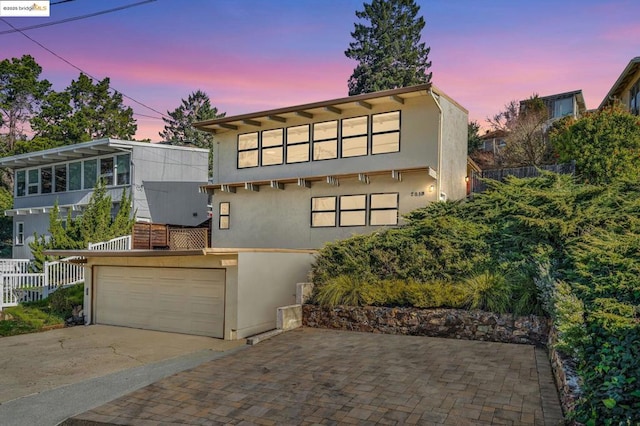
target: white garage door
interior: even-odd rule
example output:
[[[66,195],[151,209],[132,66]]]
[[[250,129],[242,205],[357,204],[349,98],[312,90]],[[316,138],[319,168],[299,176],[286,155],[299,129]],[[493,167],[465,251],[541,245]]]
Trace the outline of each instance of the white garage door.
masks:
[[[219,269],[98,266],[95,277],[96,301],[95,307],[96,323],[208,336],[224,338],[225,270]]]

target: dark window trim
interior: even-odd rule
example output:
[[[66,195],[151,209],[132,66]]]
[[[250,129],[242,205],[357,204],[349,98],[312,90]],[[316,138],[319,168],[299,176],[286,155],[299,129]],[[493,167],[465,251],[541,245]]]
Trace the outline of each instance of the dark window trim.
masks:
[[[338,220],[337,216],[338,207],[338,203],[337,196],[318,196],[314,197],[311,197],[310,202],[310,224],[311,228],[333,228],[337,227]],[[319,226],[313,224],[313,213],[330,213],[332,212],[334,213],[334,225]],[[317,198],[334,198],[334,210],[313,210],[313,200]]]
[[[311,130],[311,141],[312,145],[311,148],[310,157],[312,161],[321,161],[334,160],[340,158],[339,154],[341,150],[340,145],[340,128],[341,130],[340,120],[336,119],[334,120],[328,120],[317,122],[312,123]],[[314,151],[315,143],[326,142],[331,141],[336,141],[336,156],[331,158],[319,159],[314,159]],[[328,123],[331,122],[336,122],[336,138],[315,139],[315,125],[318,124]]]
[[[367,226],[367,221],[368,199],[367,194],[346,194],[338,196],[340,201],[338,211],[339,227],[358,227]],[[355,225],[342,225],[342,220],[341,212],[364,212],[364,223],[360,225],[361,224]],[[364,208],[352,209],[342,209],[342,197],[364,197]]]
[[[286,128],[273,128],[275,129],[262,130],[260,133],[259,145],[260,149],[259,162],[262,167],[276,166],[285,164],[285,132]],[[281,130],[282,134],[281,143],[278,145],[271,145],[266,147],[262,145],[264,131],[265,132],[277,131],[275,130]],[[282,150],[282,154],[280,163],[264,164],[263,157],[264,151],[270,149],[274,148],[278,148],[279,146]]]
[[[312,160],[311,143],[312,145],[311,136],[311,124],[305,124],[301,125],[291,126],[284,128],[285,147],[284,154],[284,159],[286,164],[297,164],[310,162]],[[288,148],[291,146],[298,146],[307,144],[307,150],[308,158],[307,160],[290,162],[287,160],[288,156]],[[307,127],[307,131],[308,137],[307,141],[290,143],[288,141],[288,129],[297,127]]]
[[[399,192],[386,192],[384,193],[373,193],[369,194],[369,211],[368,218],[370,226],[397,226],[399,222]],[[376,225],[371,223],[371,213],[375,211],[388,211],[393,210],[397,211],[396,212],[396,224],[388,224]],[[387,207],[381,208],[374,208],[372,203],[372,199],[374,195],[391,195],[396,194],[396,207],[394,208]]]
[[[251,132],[241,133],[237,135],[236,148],[237,155],[236,156],[236,165],[238,170],[251,168],[260,167],[260,162],[261,158],[260,151],[260,132],[258,131]],[[240,167],[239,160],[240,152],[249,152],[252,151],[258,151],[257,161],[257,165],[250,166]],[[244,149],[240,150],[239,142],[240,136],[247,135],[250,134],[257,134],[257,141],[256,148]]]
[[[230,202],[226,201],[228,202],[220,202],[218,211],[219,213],[219,218],[218,229],[221,230],[226,230],[230,229]],[[227,217],[228,225],[226,228],[222,228],[221,223],[222,217]],[[223,214],[221,213],[223,204],[227,204],[227,214]]]
[[[370,147],[372,138],[371,135],[371,131],[372,115],[363,115],[357,116],[344,118],[340,120],[340,144],[339,148],[340,152],[340,158],[352,158],[368,156],[370,151]],[[366,119],[366,128],[365,133],[360,134],[356,135],[347,136],[343,136],[343,125],[344,121],[357,118],[363,118],[364,116]],[[366,137],[365,147],[366,151],[365,154],[355,155],[344,157],[344,146],[343,141],[346,140],[358,138],[362,137]]]
[[[393,110],[391,111],[387,111],[374,114],[371,114],[371,119],[370,146],[370,155],[377,155],[392,154],[396,153],[401,152],[402,144],[401,132],[402,126],[402,110]],[[398,133],[398,150],[390,152],[374,153],[373,150],[373,143],[374,135],[390,134],[393,133]],[[392,112],[399,112],[398,130],[387,131],[379,132],[373,132],[373,126],[374,116],[384,114],[394,113]]]

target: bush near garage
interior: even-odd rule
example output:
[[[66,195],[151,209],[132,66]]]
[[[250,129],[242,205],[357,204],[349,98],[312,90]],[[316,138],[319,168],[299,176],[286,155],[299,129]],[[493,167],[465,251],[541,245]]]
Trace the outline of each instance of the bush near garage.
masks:
[[[409,213],[403,226],[328,244],[319,253],[313,267],[314,295],[313,302],[329,306],[343,304],[389,306],[442,307],[465,307],[519,313],[544,312],[552,318],[559,334],[558,349],[575,360],[582,383],[582,392],[572,419],[588,424],[636,424],[640,419],[640,186],[634,182],[615,181],[605,186],[582,184],[571,176],[546,173],[537,178],[522,179],[512,178],[503,183],[489,182],[489,190],[466,202],[436,203]]]

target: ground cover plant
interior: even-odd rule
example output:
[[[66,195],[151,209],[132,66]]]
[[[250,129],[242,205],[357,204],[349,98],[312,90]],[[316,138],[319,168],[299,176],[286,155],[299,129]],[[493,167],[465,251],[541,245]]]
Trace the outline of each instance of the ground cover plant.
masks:
[[[80,283],[66,288],[60,289],[51,294],[48,298],[39,301],[31,302],[27,302],[14,307],[4,308],[5,319],[0,320],[0,336],[8,336],[36,332],[41,330],[49,326],[55,326],[64,324],[65,319],[72,316],[72,311],[75,306],[83,304],[83,292],[84,284]]]
[[[500,312],[545,314],[552,317],[559,332],[558,349],[574,359],[582,382],[582,394],[573,417],[586,424],[635,424],[640,421],[640,246],[640,183],[617,181],[601,186],[578,183],[574,177],[547,173],[538,178],[522,179],[512,178],[503,183],[489,182],[489,190],[470,201],[436,203],[410,213],[404,226],[328,244],[320,252],[313,267],[314,302],[329,306],[338,304],[396,306],[476,308]]]

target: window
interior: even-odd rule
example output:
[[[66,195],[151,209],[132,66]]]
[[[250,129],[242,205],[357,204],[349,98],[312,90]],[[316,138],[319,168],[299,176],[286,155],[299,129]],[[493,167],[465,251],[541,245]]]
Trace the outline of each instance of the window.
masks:
[[[366,225],[366,195],[347,195],[343,196],[340,196],[340,226],[362,226]]]
[[[347,157],[362,156],[367,155],[368,151],[367,145],[368,139],[368,116],[361,117],[356,117],[342,120],[342,147],[341,157]]]
[[[66,164],[61,165],[56,165],[54,169],[55,173],[55,192],[66,192],[67,176],[67,171]]]
[[[15,244],[16,245],[24,245],[24,222],[16,222]]]
[[[553,118],[558,118],[574,114],[573,113],[573,98],[557,99],[554,103],[554,107]]]
[[[336,196],[330,197],[313,197],[311,200],[311,227],[335,227],[336,223]]]
[[[283,163],[283,137],[284,133],[283,129],[275,129],[275,130],[262,131],[262,138],[261,165],[265,166],[272,165],[278,165]]]
[[[82,162],[73,162],[68,164],[68,190],[70,191],[77,190],[81,190],[82,167]]]
[[[370,217],[369,222],[371,226],[388,225],[398,225],[398,193],[389,193],[385,194],[370,194]]]
[[[83,184],[84,189],[92,189],[96,186],[97,178],[97,162],[96,158],[91,160],[87,160],[83,162],[84,170],[84,186]]]
[[[229,229],[230,225],[230,202],[219,202],[219,229]]]
[[[23,170],[16,172],[16,185],[15,183],[16,191],[16,196],[24,196],[26,192],[26,172]]]
[[[37,194],[39,189],[39,170],[37,169],[30,169],[27,174],[28,180],[28,184],[27,186],[29,195],[33,194]]]
[[[319,160],[334,159],[338,157],[337,121],[328,121],[330,122],[315,123],[313,126],[313,160]]]
[[[396,152],[400,151],[400,114],[399,110],[394,112],[376,114],[372,116],[372,154],[376,154]]]
[[[53,183],[52,168],[50,167],[44,167],[40,169],[41,181],[41,188],[40,192],[43,194],[52,193],[52,181]]]
[[[630,90],[630,94],[629,109],[630,113],[636,115],[640,115],[640,79],[635,84]]]
[[[116,156],[116,173],[117,171],[116,180],[116,185],[128,185],[130,182],[130,154],[125,154]]]
[[[238,136],[238,168],[257,167],[258,165],[258,132],[243,134]]]
[[[114,165],[114,158],[112,157],[100,158],[100,176],[103,181],[105,185],[113,185],[114,181],[114,171],[113,173]]]
[[[286,159],[286,163],[296,163],[309,161],[309,132],[310,128],[308,124],[300,126],[291,127],[287,128],[287,137],[286,146],[287,144]]]

